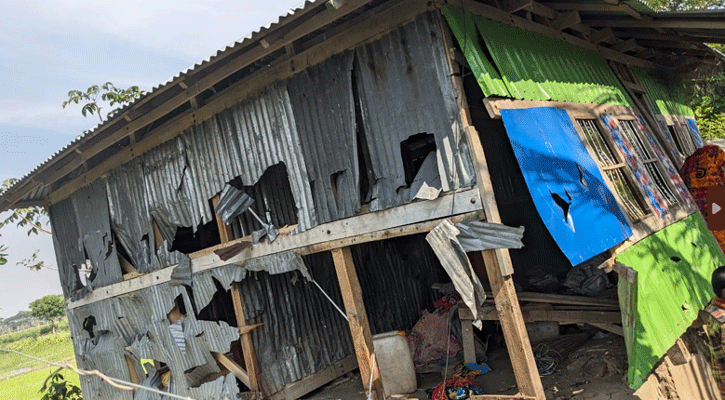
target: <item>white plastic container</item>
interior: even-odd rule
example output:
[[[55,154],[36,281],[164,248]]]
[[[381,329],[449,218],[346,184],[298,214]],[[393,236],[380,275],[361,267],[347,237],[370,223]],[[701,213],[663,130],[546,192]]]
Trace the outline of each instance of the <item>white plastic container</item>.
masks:
[[[404,332],[395,331],[378,334],[373,336],[373,344],[382,380],[385,396],[411,393],[417,390],[417,381],[412,356]]]

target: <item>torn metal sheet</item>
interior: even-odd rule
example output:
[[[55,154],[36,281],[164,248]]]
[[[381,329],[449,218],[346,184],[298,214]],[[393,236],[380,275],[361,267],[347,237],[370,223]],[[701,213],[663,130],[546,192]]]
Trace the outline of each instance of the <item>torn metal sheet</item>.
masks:
[[[85,261],[81,240],[71,199],[69,198],[52,205],[48,209],[49,217],[53,234],[52,235],[58,269],[60,277],[60,281],[64,296],[68,299],[78,289],[83,286],[79,276],[78,269]]]
[[[127,351],[132,359],[150,359],[162,362],[168,366],[172,376],[169,387],[171,393],[189,396],[191,383],[186,378],[185,372],[215,362],[210,352],[225,353],[230,352],[230,344],[239,339],[239,330],[223,322],[201,321],[197,320],[193,311],[194,306],[187,290],[181,287],[165,283],[152,287],[143,289],[128,296],[107,299],[67,311],[79,367],[89,369],[96,369],[128,381],[128,368],[124,355]],[[90,394],[88,398],[106,398],[110,399],[123,398],[107,385],[94,378],[80,377],[84,393],[101,393],[96,397]],[[175,324],[170,324],[166,316],[175,305],[180,296],[187,314],[184,319]],[[199,398],[217,398],[217,392],[207,394]]]
[[[86,253],[89,258],[95,275],[92,280],[94,286],[104,286],[123,281],[122,273],[115,247],[110,224],[110,216],[105,186],[104,182],[99,180],[92,184],[82,188],[73,194],[71,198],[78,225],[79,233]]]
[[[522,239],[524,231],[524,227],[511,227],[500,224],[496,224],[479,221],[470,221],[460,223],[455,225],[460,232],[456,237],[466,252],[479,251],[494,249],[519,249],[523,247]]]
[[[201,310],[207,306],[211,301],[214,295],[218,290],[215,281],[219,282],[222,288],[226,290],[230,289],[233,282],[238,282],[243,280],[246,276],[246,271],[244,268],[234,264],[230,264],[221,267],[203,271],[192,276],[194,296],[194,300],[197,310]]]
[[[295,252],[289,251],[288,252],[278,253],[245,261],[244,268],[245,270],[258,272],[259,271],[265,271],[271,274],[280,274],[297,270],[308,280],[312,279],[310,274],[301,256]]]
[[[350,51],[334,56],[322,63],[303,71],[287,81],[287,87],[307,166],[314,198],[318,224],[352,216],[360,210],[359,176],[358,155],[355,120],[355,107],[353,95],[351,73],[354,53]],[[334,151],[328,150],[334,142]]]
[[[623,213],[619,208],[614,196],[605,183],[600,171],[584,146],[566,111],[554,108],[543,107],[538,108],[502,110],[501,114],[508,137],[537,211],[559,247],[574,266],[622,242],[633,234]]]
[[[442,185],[440,176],[436,162],[436,153],[430,152],[423,162],[409,189],[410,193],[409,202],[415,199],[433,200],[438,197],[442,190]]]
[[[253,247],[252,242],[247,241],[243,241],[221,249],[214,250],[214,252],[222,261],[226,261],[232,258],[240,253],[244,250]]]
[[[130,261],[139,273],[146,273],[155,270],[154,249],[155,243],[151,216],[147,207],[144,188],[143,167],[140,159],[136,159],[111,171],[105,181],[112,226],[117,236],[119,241],[130,257]]]
[[[189,396],[196,399],[217,399],[221,400],[238,398],[239,389],[236,382],[234,375],[230,373],[211,382],[208,382],[203,384],[197,388],[190,388],[189,392]]]
[[[436,162],[441,178],[443,192],[471,185],[475,179],[469,151],[455,98],[442,39],[441,22],[437,14],[429,13],[417,18],[414,22],[397,29],[379,40],[356,49],[356,84],[360,95],[364,129],[376,181],[372,182],[373,188],[371,211],[380,210],[407,203],[408,198],[399,188],[406,187],[405,174],[401,153],[401,142],[416,134],[426,133],[435,135],[436,153]]]
[[[453,283],[461,298],[471,311],[475,320],[474,325],[479,329],[483,328],[479,318],[486,295],[481,283],[468,258],[465,250],[456,237],[461,233],[449,220],[444,220],[426,236],[426,241],[430,244]]]
[[[276,84],[267,88],[256,96],[218,114],[219,121],[226,134],[234,137],[238,141],[240,154],[237,156],[241,163],[241,168],[238,172],[243,184],[248,187],[260,179],[267,168],[282,162],[286,168],[298,216],[298,231],[306,230],[318,224],[314,211],[314,204],[309,186],[309,178],[304,158],[299,151],[301,145],[287,91],[284,85]]]
[[[227,184],[222,191],[218,202],[214,211],[222,220],[227,225],[231,224],[234,218],[246,211],[255,202],[249,195],[234,187],[228,184]]]
[[[168,282],[173,286],[184,285],[191,286],[192,282],[191,259],[186,255],[182,256],[180,261],[177,265],[172,271],[170,278]]]

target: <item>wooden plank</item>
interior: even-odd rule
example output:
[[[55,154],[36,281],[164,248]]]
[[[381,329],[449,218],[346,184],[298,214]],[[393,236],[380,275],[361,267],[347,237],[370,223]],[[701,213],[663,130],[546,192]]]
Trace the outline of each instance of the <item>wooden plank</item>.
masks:
[[[245,370],[235,362],[231,359],[225,355],[221,353],[211,352],[211,353],[215,360],[221,364],[231,372],[243,383],[248,387],[251,387],[250,378]]]
[[[252,338],[249,330],[243,329],[248,326],[244,312],[241,294],[241,285],[238,283],[233,283],[231,293],[237,324],[240,328],[240,340],[247,374],[248,380],[245,384],[252,392],[259,392],[260,388],[258,380],[258,370],[255,350]],[[230,367],[225,365],[230,371],[234,371]]]
[[[232,263],[242,264],[246,260],[287,251],[294,251],[302,255],[310,254],[346,246],[413,234],[428,232],[444,219],[449,218],[456,222],[482,219],[480,196],[477,189],[469,189],[457,193],[444,195],[435,200],[415,202],[407,205],[323,224],[304,232],[294,235],[282,234],[272,243],[262,242],[225,261],[213,252],[249,240],[242,238],[194,253],[190,255],[193,274]],[[169,281],[174,265],[139,277],[96,289],[80,300],[66,303],[68,308],[71,309],[105,299],[126,294],[148,287]]]
[[[350,28],[333,36],[322,34],[320,43],[290,58],[286,58],[256,72],[236,83],[210,99],[197,110],[189,110],[173,118],[154,130],[142,140],[111,157],[104,163],[66,183],[51,194],[48,199],[53,204],[65,198],[79,188],[91,183],[112,169],[179,135],[184,130],[193,125],[201,122],[251,96],[276,81],[283,80],[304,69],[321,62],[333,55],[375,39],[426,11],[434,8],[433,3],[422,0],[405,0],[381,14],[370,13],[353,19],[354,24],[342,24]],[[63,176],[56,176],[48,182],[54,182]]]
[[[618,335],[624,337],[624,331],[622,326],[606,323],[590,323],[588,324],[598,328]]]
[[[605,323],[614,324],[621,323],[622,319],[620,311],[589,311],[567,310],[528,309],[527,309],[521,310],[523,320],[527,322],[546,321],[555,321],[563,324],[576,323]],[[501,320],[497,309],[499,308],[497,302],[497,307],[484,307],[484,311],[481,315],[481,320]]]
[[[559,16],[554,20],[551,21],[551,25],[554,29],[561,30],[569,28],[577,24],[581,23],[581,18],[578,11],[574,10],[569,12],[568,12]]]
[[[594,306],[602,306],[617,307],[619,306],[618,301],[614,299],[594,298],[579,296],[553,294],[529,292],[518,292],[517,294],[519,301],[526,302],[548,303],[557,304],[579,305]],[[494,295],[490,292],[486,292],[487,297],[491,297]]]
[[[582,22],[590,26],[606,26],[614,28],[640,28],[663,29],[669,28],[678,29],[718,30],[725,29],[725,20],[720,19],[704,20],[698,20],[690,18],[681,20],[652,20],[606,19],[589,19]]]
[[[368,398],[376,400],[384,400],[385,396],[377,360],[375,357],[373,343],[366,311],[362,297],[362,293],[351,252],[349,247],[339,248],[331,251],[348,320],[363,385]]]
[[[630,39],[622,41],[619,42],[614,44],[611,48],[612,49],[619,52],[623,52],[622,53],[634,50],[639,47],[639,45],[636,39],[632,38],[630,38]]]
[[[474,338],[472,322],[472,312],[465,305],[461,304],[458,310],[461,323],[464,356],[463,357],[464,363],[476,363],[475,343]],[[467,313],[461,311],[465,309]]]
[[[534,0],[503,0],[501,3],[503,9],[509,12],[513,13],[519,11],[523,9],[530,9],[530,8]]]
[[[614,39],[614,33],[610,27],[606,27],[600,30],[592,30],[592,32],[588,38],[592,43],[596,44]]]
[[[498,98],[485,98],[483,102],[492,118],[497,119],[501,119],[501,110],[508,109],[517,109],[537,107],[552,107],[565,109],[574,119],[598,119],[601,113],[608,113],[617,116],[634,116],[635,112],[633,108],[623,106],[607,104],[584,103],[551,101],[517,100]]]
[[[346,357],[342,360],[336,362],[324,369],[314,374],[305,377],[298,381],[288,384],[281,390],[269,396],[269,400],[278,400],[297,399],[317,389],[343,375],[356,369],[358,365],[356,355]]]
[[[233,234],[231,226],[225,224],[222,220],[220,216],[215,214],[215,218],[219,233],[220,239],[220,243],[224,244],[228,242],[233,239]],[[220,199],[220,194],[216,194],[212,199],[213,210],[216,211],[216,208]]]
[[[124,355],[124,356],[127,366],[129,370],[129,377],[131,382],[134,383],[139,384],[140,380],[133,361],[129,355]]]

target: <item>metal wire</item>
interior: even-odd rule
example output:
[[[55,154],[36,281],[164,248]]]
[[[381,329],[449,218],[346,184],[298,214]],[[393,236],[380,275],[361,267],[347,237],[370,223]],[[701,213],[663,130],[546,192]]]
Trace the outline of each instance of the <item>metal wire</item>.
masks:
[[[123,390],[131,391],[135,389],[144,390],[165,396],[171,398],[183,400],[196,400],[190,397],[185,397],[173,394],[156,389],[115,378],[106,375],[97,370],[88,371],[88,370],[79,369],[68,364],[61,364],[49,361],[14,350],[0,347],[0,351],[3,351],[16,354],[30,359],[61,368],[71,370],[80,375],[87,376],[96,376],[98,377],[113,387]]]

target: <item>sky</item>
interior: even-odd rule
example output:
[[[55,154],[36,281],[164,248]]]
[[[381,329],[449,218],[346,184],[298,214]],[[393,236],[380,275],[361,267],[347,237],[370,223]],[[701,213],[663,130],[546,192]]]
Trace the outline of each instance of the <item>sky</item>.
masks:
[[[23,176],[85,131],[94,128],[99,122],[96,116],[82,117],[79,106],[60,107],[70,89],[84,90],[94,84],[100,85],[109,81],[118,87],[138,86],[146,91],[212,55],[222,48],[275,20],[289,9],[300,4],[303,0],[205,0],[201,1],[169,0],[92,0],[53,0],[49,1],[1,0],[0,5],[0,135],[0,181]],[[0,243],[9,249],[8,263],[0,268],[0,318],[7,318],[27,309],[30,302],[45,295],[61,293],[57,270],[46,269],[38,273],[15,264],[31,256],[35,250],[40,250],[40,256],[51,268],[56,266],[51,235],[28,236],[25,230],[7,226],[0,231]],[[104,115],[111,110],[107,107],[101,111]]]

